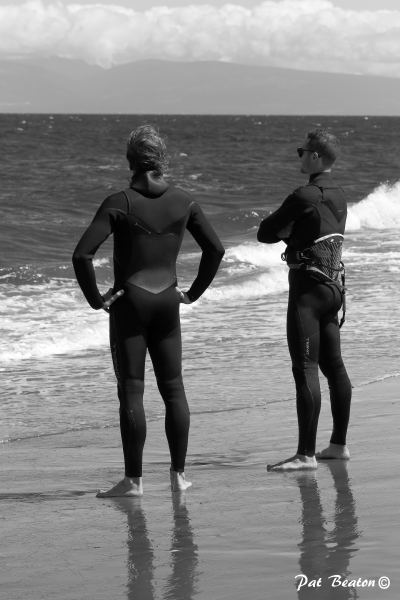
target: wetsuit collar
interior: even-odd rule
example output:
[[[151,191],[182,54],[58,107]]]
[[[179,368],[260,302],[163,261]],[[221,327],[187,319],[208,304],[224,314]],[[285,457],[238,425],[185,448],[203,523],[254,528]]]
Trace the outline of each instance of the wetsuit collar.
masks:
[[[310,175],[309,182],[311,184],[319,186],[321,185],[323,188],[324,184],[326,184],[332,182],[331,172],[329,171],[322,171],[324,172],[315,173]]]
[[[148,197],[158,197],[162,195],[169,187],[169,185],[163,177],[157,175],[152,171],[148,171],[146,172],[140,173],[134,176],[132,179],[130,187],[141,194]]]

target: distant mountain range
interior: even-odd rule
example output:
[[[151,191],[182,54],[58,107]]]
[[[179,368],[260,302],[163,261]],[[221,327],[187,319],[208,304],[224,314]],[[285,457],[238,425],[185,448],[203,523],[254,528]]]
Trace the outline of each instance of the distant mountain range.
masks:
[[[0,60],[0,112],[35,113],[95,113],[162,114],[261,114],[306,115],[400,115],[400,79],[372,76],[337,74],[217,62],[175,62],[155,60],[138,61],[108,69],[88,65],[82,61],[50,58],[33,60]]]

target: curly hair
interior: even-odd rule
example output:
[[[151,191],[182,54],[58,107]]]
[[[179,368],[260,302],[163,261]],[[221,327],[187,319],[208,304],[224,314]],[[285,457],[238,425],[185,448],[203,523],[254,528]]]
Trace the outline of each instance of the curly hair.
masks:
[[[129,162],[130,168],[134,173],[150,171],[154,171],[159,175],[163,175],[168,163],[167,152],[165,143],[155,128],[151,125],[146,124],[138,127],[130,133],[127,142],[127,147],[126,156]]]
[[[309,149],[318,153],[326,166],[332,165],[335,161],[339,152],[339,141],[336,136],[326,129],[318,128],[307,133],[307,145]]]

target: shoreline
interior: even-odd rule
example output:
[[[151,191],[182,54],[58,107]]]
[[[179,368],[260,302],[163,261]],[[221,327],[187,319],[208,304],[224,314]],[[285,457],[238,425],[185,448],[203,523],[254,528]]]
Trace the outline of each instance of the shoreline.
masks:
[[[39,433],[29,436],[16,437],[8,439],[0,439],[0,449],[2,445],[23,443],[42,439],[50,437],[74,435],[111,430],[117,430],[119,433],[119,425],[116,418],[114,424],[100,425],[89,425],[82,427],[72,427],[68,429],[52,432]],[[238,412],[252,410],[271,410],[275,406],[282,407],[293,406],[294,398],[290,398],[288,393],[288,397],[284,400],[279,400],[272,402],[268,401],[247,407],[234,406],[230,408],[226,407],[212,410],[206,409],[198,411],[191,409],[191,416],[195,418],[208,415],[212,418],[212,415],[221,413],[228,414],[234,412]],[[369,386],[373,386],[381,384],[388,385],[393,384],[395,390],[397,385],[400,390],[400,374],[395,373],[369,381],[362,382],[353,386],[353,403],[364,391],[368,392]],[[328,399],[328,390],[325,380],[321,376],[322,410]],[[163,416],[158,414],[146,414],[147,422],[163,420]],[[146,385],[151,389],[146,391],[146,395],[150,394],[155,391],[157,396],[158,392],[150,387],[155,383],[150,378]]]
[[[96,499],[96,489],[115,482],[122,476],[122,452],[117,428],[74,432],[2,445],[1,498],[3,519],[2,554],[3,563],[2,590],[6,600],[54,598],[58,600],[128,599],[219,600],[314,598],[397,598],[399,594],[397,517],[397,499],[400,486],[398,425],[400,381],[397,377],[354,389],[349,445],[352,457],[348,464],[337,460],[320,463],[316,473],[266,473],[267,463],[286,457],[293,449],[297,436],[294,404],[274,405],[229,413],[201,414],[193,414],[186,476],[194,485],[184,494],[171,494],[169,487],[169,460],[162,419],[150,421],[144,459],[144,496],[140,499]],[[390,577],[392,586],[386,590],[363,587],[330,587],[328,577],[339,573],[349,581]],[[325,393],[318,437],[318,449],[327,441],[330,430],[330,415]],[[297,592],[294,578],[303,572],[310,580],[321,578],[321,589],[304,586]]]

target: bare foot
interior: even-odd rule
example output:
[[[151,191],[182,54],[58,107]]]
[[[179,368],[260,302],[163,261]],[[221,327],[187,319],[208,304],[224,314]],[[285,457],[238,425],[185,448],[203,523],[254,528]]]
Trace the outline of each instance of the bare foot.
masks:
[[[136,477],[130,478],[125,476],[123,480],[122,480],[109,490],[105,491],[99,491],[95,497],[101,498],[114,497],[139,497],[143,495],[142,477]]]
[[[184,472],[178,472],[171,470],[170,471],[171,489],[173,492],[178,491],[184,491],[191,486],[192,486],[192,482],[186,481]]]
[[[322,460],[329,459],[333,459],[350,460],[350,454],[349,450],[346,445],[342,445],[333,443],[330,443],[328,447],[316,454],[317,459]]]
[[[273,465],[268,465],[267,468],[268,471],[294,471],[313,470],[317,469],[317,462],[315,456],[311,457],[305,455],[297,454],[292,457],[280,462]]]

